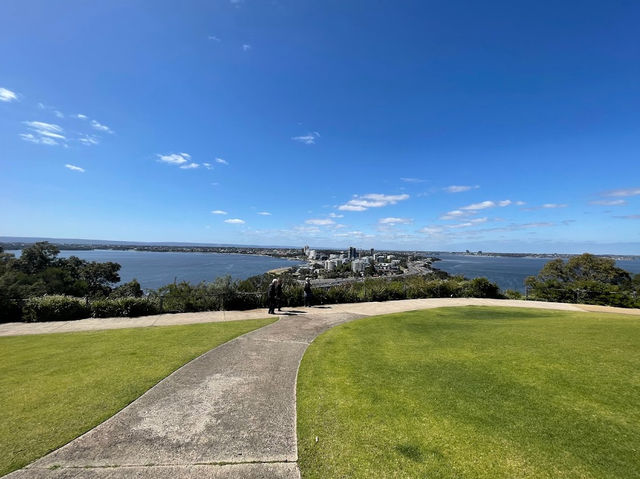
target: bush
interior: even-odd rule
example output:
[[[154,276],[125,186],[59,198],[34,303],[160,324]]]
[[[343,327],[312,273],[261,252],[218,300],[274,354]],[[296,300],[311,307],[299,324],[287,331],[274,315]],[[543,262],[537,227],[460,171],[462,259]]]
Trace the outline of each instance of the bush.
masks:
[[[90,306],[92,317],[98,318],[115,317],[134,317],[158,314],[162,312],[157,302],[150,298],[123,297],[125,298],[106,299],[93,301]]]
[[[522,299],[523,295],[518,291],[510,289],[507,289],[504,293],[505,297],[509,299],[519,300]]]
[[[90,317],[90,309],[85,300],[80,298],[62,295],[52,295],[50,296],[34,297],[26,299],[23,309],[23,320],[29,322],[61,321],[75,320]]]

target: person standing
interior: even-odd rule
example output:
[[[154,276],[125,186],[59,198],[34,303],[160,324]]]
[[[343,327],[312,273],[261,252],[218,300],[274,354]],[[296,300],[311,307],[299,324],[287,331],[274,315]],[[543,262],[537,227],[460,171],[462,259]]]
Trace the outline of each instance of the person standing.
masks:
[[[310,279],[307,276],[304,286],[304,306],[307,307],[311,307],[312,303],[312,298],[313,294],[312,292]]]
[[[275,299],[275,303],[279,312],[281,311],[281,307],[283,299],[282,281],[280,277],[276,281]]]
[[[275,314],[276,296],[276,291],[277,279],[273,279],[268,288],[267,293],[268,310],[268,314]]]

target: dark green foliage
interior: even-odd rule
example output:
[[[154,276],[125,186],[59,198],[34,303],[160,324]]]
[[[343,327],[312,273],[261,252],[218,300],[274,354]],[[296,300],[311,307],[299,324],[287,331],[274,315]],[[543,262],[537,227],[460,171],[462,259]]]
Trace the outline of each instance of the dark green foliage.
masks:
[[[115,317],[134,317],[158,314],[162,311],[158,302],[150,298],[128,297],[122,297],[118,298],[111,298],[93,301],[90,305],[91,311],[91,316],[98,318]]]
[[[509,299],[521,300],[523,297],[522,293],[518,291],[510,289],[507,289],[504,293],[505,297]]]
[[[466,283],[463,289],[463,294],[465,297],[488,298],[495,298],[500,297],[499,289],[497,285],[488,281],[486,278],[474,278]]]
[[[139,282],[135,278],[133,280],[127,283],[121,285],[117,287],[113,290],[109,296],[111,298],[133,297],[138,298],[143,297],[144,293]]]
[[[58,321],[66,321],[86,318],[90,316],[90,308],[84,299],[61,295],[53,295],[51,296],[33,297],[26,300],[23,307],[23,320],[29,322]]]
[[[570,258],[566,263],[561,259],[556,259],[549,262],[545,265],[537,276],[529,276],[525,282],[533,298],[547,301],[583,303],[627,307],[636,307],[640,306],[637,286],[640,281],[636,279],[637,275],[632,279],[628,272],[615,266],[615,260],[608,258],[603,258],[586,253]]]

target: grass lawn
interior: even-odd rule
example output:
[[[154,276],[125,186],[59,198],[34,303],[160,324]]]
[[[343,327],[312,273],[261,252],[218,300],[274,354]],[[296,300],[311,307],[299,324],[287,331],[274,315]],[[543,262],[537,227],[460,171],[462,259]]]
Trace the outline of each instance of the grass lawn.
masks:
[[[437,309],[367,318],[336,327],[317,338],[304,355],[298,379],[298,437],[300,465],[304,478],[575,478],[640,478],[640,318],[619,315],[485,307]]]
[[[240,335],[271,323],[276,319],[266,319],[151,328],[138,328],[91,332],[9,337],[0,338],[0,476],[25,465],[68,442],[102,422],[124,407],[162,379],[189,361],[209,350]]]

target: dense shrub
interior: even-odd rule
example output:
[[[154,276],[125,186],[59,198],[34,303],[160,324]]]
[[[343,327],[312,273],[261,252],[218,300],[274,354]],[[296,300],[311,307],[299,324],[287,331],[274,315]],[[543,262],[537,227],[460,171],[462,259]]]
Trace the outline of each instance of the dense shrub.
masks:
[[[46,296],[29,298],[25,301],[22,312],[24,321],[31,322],[56,321],[65,321],[86,318],[90,316],[90,308],[84,299],[61,295]]]
[[[162,311],[157,301],[151,298],[124,297],[122,298],[112,298],[94,301],[90,304],[92,317],[100,318],[113,317],[134,317],[158,314]]]

